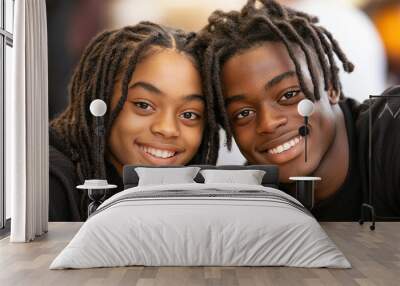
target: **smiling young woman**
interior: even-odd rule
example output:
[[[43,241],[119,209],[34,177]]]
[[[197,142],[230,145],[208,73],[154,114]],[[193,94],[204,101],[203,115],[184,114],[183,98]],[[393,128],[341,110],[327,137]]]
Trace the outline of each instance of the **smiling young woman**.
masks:
[[[155,50],[137,65],[128,88],[128,93],[125,105],[121,110],[112,127],[108,141],[107,157],[122,175],[123,165],[129,164],[160,165],[184,165],[191,161],[200,146],[205,123],[205,100],[202,94],[201,79],[194,62],[185,55],[171,49],[163,50]],[[121,84],[119,81],[116,86],[111,103],[111,109],[115,108],[121,96]]]
[[[209,114],[214,112],[210,107],[210,97],[204,96],[196,53],[189,47],[194,34],[171,29],[147,22],[142,22],[137,25],[102,33],[89,44],[72,78],[69,92],[71,100],[66,110],[50,123],[50,220],[66,221],[86,219],[87,195],[75,191],[75,186],[90,178],[107,178],[109,182],[122,187],[122,171],[125,164],[161,165],[215,164],[218,152],[218,127]],[[104,117],[105,133],[97,143],[95,120],[89,111],[89,105],[93,99],[101,99],[105,101],[109,110]],[[96,147],[99,143],[101,156],[99,161]]]
[[[227,132],[228,149],[233,136],[249,164],[278,164],[282,190],[291,191],[295,186],[288,181],[290,176],[317,176],[323,179],[316,184],[315,191],[317,204],[312,211],[317,218],[323,220],[357,220],[360,216],[360,207],[368,192],[369,172],[374,175],[372,181],[376,190],[374,203],[378,216],[400,216],[400,182],[398,172],[400,168],[400,131],[400,121],[389,116],[373,121],[373,169],[368,170],[368,137],[369,107],[374,117],[384,105],[384,99],[362,104],[344,96],[338,74],[337,58],[341,61],[345,72],[350,72],[354,69],[329,31],[319,25],[316,17],[285,7],[272,0],[249,0],[242,10],[226,12],[216,11],[210,16],[208,25],[200,31],[194,44],[202,50],[204,65],[203,72],[206,83],[206,92],[214,95],[220,123]],[[304,162],[304,141],[298,130],[303,124],[303,118],[297,113],[297,105],[304,97],[313,100],[316,109],[309,119],[308,161]],[[400,106],[400,95],[398,100],[393,99],[391,107],[397,110]],[[400,91],[396,88],[389,90],[384,94],[399,95]]]

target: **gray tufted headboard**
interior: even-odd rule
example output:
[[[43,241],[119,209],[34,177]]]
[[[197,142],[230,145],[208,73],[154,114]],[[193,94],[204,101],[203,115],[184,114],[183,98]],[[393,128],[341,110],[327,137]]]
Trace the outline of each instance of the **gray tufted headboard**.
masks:
[[[192,166],[196,166],[202,169],[211,169],[234,170],[244,170],[251,169],[264,170],[266,173],[263,178],[262,183],[263,186],[278,188],[279,174],[279,168],[275,165],[248,165],[244,166],[238,165],[222,165],[218,166],[208,165],[189,165]],[[153,167],[155,166],[133,165],[125,165],[123,171],[123,176],[124,190],[138,185],[139,178],[135,170],[136,167]],[[203,183],[204,179],[200,173],[195,177],[195,181],[199,183]],[[159,168],[184,167],[188,167],[186,166],[156,166]]]

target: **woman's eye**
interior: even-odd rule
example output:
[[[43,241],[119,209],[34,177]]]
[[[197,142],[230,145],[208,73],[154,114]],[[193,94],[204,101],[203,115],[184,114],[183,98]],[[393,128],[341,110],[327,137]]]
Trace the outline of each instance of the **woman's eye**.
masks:
[[[136,102],[133,104],[141,109],[147,110],[151,110],[152,109],[150,105],[151,104],[149,104],[145,102]]]
[[[253,110],[245,109],[247,110],[243,110],[236,115],[236,119],[241,119],[249,116],[253,114],[254,112]]]
[[[286,101],[291,99],[292,98],[296,97],[300,92],[300,90],[292,90],[294,91],[289,91],[283,94],[283,96],[279,99],[282,101]]]
[[[200,117],[199,115],[193,112],[185,112],[181,114],[180,117],[184,119],[193,120],[194,120]]]

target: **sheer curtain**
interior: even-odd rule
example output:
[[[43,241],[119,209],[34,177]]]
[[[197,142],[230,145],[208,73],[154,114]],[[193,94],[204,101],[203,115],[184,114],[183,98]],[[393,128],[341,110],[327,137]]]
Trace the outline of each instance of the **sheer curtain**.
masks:
[[[28,242],[47,231],[48,227],[48,98],[47,28],[45,0],[20,0],[15,2],[15,12],[14,56],[15,62],[13,74],[13,91],[6,98],[6,187],[11,189],[11,233],[10,242]]]

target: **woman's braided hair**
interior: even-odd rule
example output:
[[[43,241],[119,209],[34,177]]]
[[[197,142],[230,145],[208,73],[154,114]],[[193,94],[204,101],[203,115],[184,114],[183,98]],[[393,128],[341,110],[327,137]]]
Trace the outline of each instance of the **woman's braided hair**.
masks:
[[[195,34],[168,28],[149,22],[142,22],[134,26],[125,27],[121,29],[103,32],[93,39],[84,52],[74,72],[69,87],[70,102],[66,110],[50,123],[51,130],[61,138],[65,147],[62,151],[71,158],[76,168],[79,180],[83,182],[85,178],[106,178],[105,154],[107,141],[112,125],[122,108],[126,100],[128,92],[128,85],[136,66],[144,56],[148,55],[152,47],[170,48],[186,54],[196,65],[200,71],[202,68],[195,51],[190,47],[190,43],[194,40]],[[188,164],[216,164],[219,144],[217,123],[207,119],[202,142],[196,155]],[[104,118],[105,134],[98,139],[95,132],[96,128],[96,119],[90,114],[89,106],[93,99],[103,99],[109,107],[117,78],[121,78],[122,84],[122,95],[115,109],[105,114]],[[82,195],[80,210],[82,215],[86,214],[87,195]],[[206,114],[212,110],[211,93],[205,98],[207,107]],[[97,149],[92,146],[100,146],[100,159]]]
[[[339,69],[336,64],[335,55],[342,61],[344,72],[353,72],[354,66],[347,58],[330,32],[318,25],[318,18],[283,6],[273,0],[249,0],[241,11],[224,12],[219,10],[213,12],[208,20],[208,25],[201,30],[192,44],[201,52],[203,64],[203,75],[205,82],[205,92],[214,96],[214,105],[218,111],[218,115],[216,119],[226,131],[228,149],[231,150],[232,138],[232,132],[227,114],[225,109],[220,78],[221,68],[226,61],[235,54],[267,41],[282,42],[286,48],[290,57],[294,64],[296,73],[302,90],[308,99],[315,100],[320,100],[319,77],[316,67],[321,66],[325,91],[330,88],[343,98],[339,76]],[[309,90],[306,85],[299,61],[296,56],[294,47],[291,43],[296,43],[304,54],[313,85],[313,91]],[[316,60],[314,53],[318,56]]]

